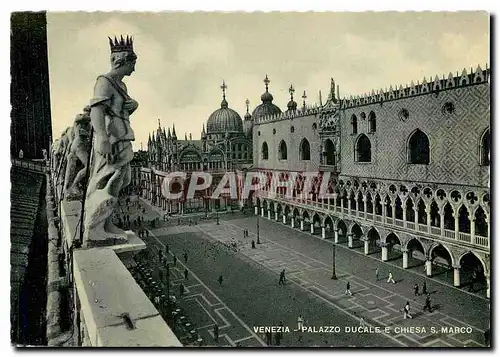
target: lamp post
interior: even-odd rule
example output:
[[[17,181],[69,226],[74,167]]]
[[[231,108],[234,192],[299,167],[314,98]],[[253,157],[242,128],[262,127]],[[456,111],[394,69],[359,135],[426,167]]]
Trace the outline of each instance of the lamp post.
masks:
[[[170,292],[170,272],[169,263],[167,263],[166,268],[167,286],[167,320],[170,320],[171,318],[171,311]]]
[[[260,234],[259,219],[259,213],[258,211],[257,218],[257,244],[261,244],[260,239]]]
[[[332,247],[332,275],[331,279],[333,280],[337,280],[336,271],[336,244],[337,243],[333,242]]]

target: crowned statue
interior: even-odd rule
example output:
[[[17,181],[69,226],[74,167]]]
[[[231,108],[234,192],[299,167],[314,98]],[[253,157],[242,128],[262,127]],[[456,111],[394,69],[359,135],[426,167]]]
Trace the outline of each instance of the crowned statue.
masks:
[[[110,57],[111,69],[108,73],[98,76],[94,89],[94,95],[90,103],[90,115],[94,138],[92,150],[91,172],[87,188],[85,204],[84,233],[83,242],[86,247],[92,246],[118,244],[127,242],[127,233],[112,223],[112,217],[117,206],[120,192],[129,185],[131,178],[131,168],[130,163],[133,158],[132,142],[135,138],[130,123],[130,115],[138,108],[138,102],[129,97],[126,85],[122,81],[125,76],[129,76],[134,72],[137,57],[133,49],[133,42],[132,38],[120,36],[120,39],[109,39],[111,53]]]

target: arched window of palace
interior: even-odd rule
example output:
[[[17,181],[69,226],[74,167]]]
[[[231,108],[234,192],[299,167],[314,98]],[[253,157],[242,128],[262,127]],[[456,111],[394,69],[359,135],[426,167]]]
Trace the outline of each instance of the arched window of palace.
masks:
[[[268,160],[269,153],[268,150],[268,146],[266,142],[265,141],[262,145],[262,159],[264,160]]]
[[[369,114],[369,120],[368,118],[369,128],[369,132],[372,133],[376,132],[376,116],[374,112],[372,110]]]
[[[480,164],[484,166],[489,166],[490,164],[490,131],[488,128],[484,133],[481,139],[481,143],[480,152],[481,155],[480,160]]]
[[[357,119],[356,115],[353,114],[351,118],[352,133],[353,135],[357,134]]]
[[[301,142],[299,151],[299,155],[301,160],[310,160],[310,145],[307,139],[304,138]]]
[[[426,134],[419,129],[416,129],[410,137],[408,143],[408,162],[411,164],[429,164],[430,149],[429,146],[429,140]]]
[[[357,162],[371,162],[371,143],[369,139],[366,135],[362,134],[358,139],[356,143],[355,151],[356,159]]]
[[[324,144],[324,150],[325,164],[328,165],[335,165],[335,148],[333,142],[329,139],[327,139]]]
[[[279,145],[278,154],[278,156],[279,160],[287,160],[287,146],[284,140],[282,140]]]

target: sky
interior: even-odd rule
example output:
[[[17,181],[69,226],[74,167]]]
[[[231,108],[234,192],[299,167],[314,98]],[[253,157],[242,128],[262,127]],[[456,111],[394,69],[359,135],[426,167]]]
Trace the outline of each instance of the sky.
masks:
[[[292,83],[295,90],[295,99],[301,106],[304,89],[307,104],[319,103],[319,90],[325,102],[332,77],[339,86],[341,97],[364,94],[375,90],[403,85],[446,74],[489,64],[489,15],[485,12],[376,12],[352,13],[330,12],[287,13],[157,12],[128,13],[112,12],[49,12],[47,18],[49,65],[53,138],[58,138],[65,128],[72,125],[75,117],[92,98],[95,79],[110,70],[108,36],[132,34],[138,59],[135,73],[125,79],[130,96],[139,102],[139,109],[130,117],[135,136],[134,149],[147,148],[148,134],[158,129],[158,118],[162,127],[175,127],[179,140],[192,133],[193,139],[199,139],[202,127],[212,112],[219,108],[222,97],[221,86],[223,80],[227,83],[226,98],[230,107],[243,117],[246,111],[245,99],[250,100],[250,112],[261,102],[260,97],[265,89],[263,81],[267,73],[270,80],[269,88],[274,97],[274,103],[284,110],[290,97],[288,89]]]

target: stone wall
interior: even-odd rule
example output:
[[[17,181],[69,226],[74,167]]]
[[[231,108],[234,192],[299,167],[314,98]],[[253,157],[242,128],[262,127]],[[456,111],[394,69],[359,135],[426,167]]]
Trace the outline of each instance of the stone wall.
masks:
[[[482,135],[490,125],[490,90],[489,83],[482,83],[390,101],[367,104],[341,110],[341,149],[342,175],[359,177],[424,182],[447,183],[488,187],[489,177],[489,166],[480,166],[480,144]],[[418,128],[429,137],[430,152],[430,161],[428,165],[409,164],[407,145],[409,137]],[[371,142],[372,160],[368,163],[355,161],[355,144],[362,134],[367,136]],[[376,114],[376,133],[369,133],[368,119],[370,111]],[[352,135],[351,116],[356,114],[358,130],[356,135]],[[454,110],[450,113],[444,109],[445,103],[452,103]],[[401,109],[407,109],[409,115],[406,119],[401,114]],[[361,113],[365,113],[366,119],[361,118]]]
[[[253,131],[253,162],[254,168],[261,169],[268,169],[298,171],[317,171],[319,168],[320,153],[319,118],[316,114],[301,116],[297,116],[292,119],[288,119],[271,121],[262,121],[254,126]],[[303,139],[308,140],[310,145],[310,160],[300,160],[299,152],[301,143]],[[287,160],[279,160],[279,145],[283,139],[287,147]],[[268,146],[269,157],[266,161],[262,159],[262,146],[265,141]],[[316,129],[313,128],[313,124],[316,124]]]

